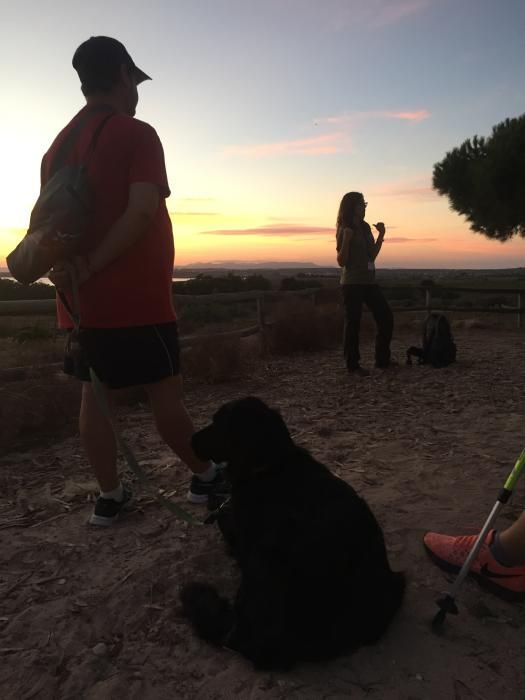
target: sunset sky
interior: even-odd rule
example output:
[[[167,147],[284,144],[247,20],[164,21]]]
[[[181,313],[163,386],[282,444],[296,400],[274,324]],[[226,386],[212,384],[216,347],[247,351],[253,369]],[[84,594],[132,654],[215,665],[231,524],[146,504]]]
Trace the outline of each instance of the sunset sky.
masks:
[[[137,117],[153,124],[163,141],[172,195],[168,203],[174,227],[177,265],[216,261],[300,261],[334,265],[334,223],[341,195],[350,190],[364,191],[369,222],[385,221],[388,233],[378,263],[384,267],[513,267],[525,265],[525,241],[493,242],[476,233],[431,190],[432,167],[449,150],[474,134],[489,135],[493,124],[525,112],[525,76],[523,50],[524,0],[176,0],[78,1],[2,0],[0,62],[2,79],[0,205],[0,265],[24,233],[39,186],[39,163],[51,140],[83,104],[78,78],[70,63],[76,46],[91,35],[105,34],[123,41],[137,65],[154,78],[140,86]]]

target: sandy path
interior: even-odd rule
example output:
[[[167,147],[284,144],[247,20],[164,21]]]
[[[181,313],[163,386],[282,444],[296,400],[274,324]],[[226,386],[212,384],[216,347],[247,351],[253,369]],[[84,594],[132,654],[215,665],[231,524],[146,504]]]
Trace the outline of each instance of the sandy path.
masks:
[[[146,495],[139,493],[139,509],[108,532],[85,528],[93,482],[75,437],[25,453],[13,453],[0,459],[0,537],[2,541],[0,573],[0,683],[3,699],[56,698],[118,699],[307,698],[366,698],[410,700],[525,699],[525,675],[522,656],[525,606],[503,603],[467,581],[461,593],[459,618],[450,618],[443,638],[431,633],[428,623],[436,610],[434,599],[447,586],[446,576],[428,561],[420,542],[424,530],[474,531],[485,518],[510,467],[525,443],[525,409],[523,403],[525,337],[516,333],[458,332],[459,363],[442,371],[415,367],[384,373],[375,371],[370,379],[349,381],[341,365],[340,353],[334,351],[262,361],[248,379],[212,387],[188,383],[188,404],[197,424],[202,425],[223,401],[254,393],[281,410],[296,439],[366,497],[383,526],[393,565],[408,572],[409,585],[405,607],[381,644],[328,664],[302,666],[288,674],[255,673],[245,661],[227,652],[208,647],[195,638],[179,611],[178,594],[180,583],[196,576],[211,579],[225,591],[235,590],[235,569],[223,551],[214,528],[190,528],[163,511]],[[148,412],[140,407],[123,412],[122,427],[151,475],[153,485],[182,500],[188,483],[186,471],[156,437]],[[503,525],[525,507],[524,483],[499,523]],[[400,358],[408,342],[397,339],[395,349]],[[364,360],[371,362],[369,342]]]

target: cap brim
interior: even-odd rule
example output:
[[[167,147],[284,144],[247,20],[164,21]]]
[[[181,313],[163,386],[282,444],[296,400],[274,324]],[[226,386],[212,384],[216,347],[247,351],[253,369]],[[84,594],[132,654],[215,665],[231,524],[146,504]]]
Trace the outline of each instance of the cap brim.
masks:
[[[134,68],[133,72],[136,79],[136,83],[137,85],[147,80],[151,80],[152,78],[146,74],[140,69],[138,67],[134,66]]]

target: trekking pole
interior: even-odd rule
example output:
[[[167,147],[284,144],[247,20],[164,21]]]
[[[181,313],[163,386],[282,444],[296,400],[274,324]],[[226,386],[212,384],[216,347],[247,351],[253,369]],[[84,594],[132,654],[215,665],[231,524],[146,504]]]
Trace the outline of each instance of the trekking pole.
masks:
[[[447,613],[457,615],[459,611],[455,601],[456,596],[463,581],[468,574],[472,563],[476,558],[481,547],[485,540],[486,536],[500,511],[510,498],[517,483],[525,468],[525,448],[518,458],[502,489],[499,494],[497,500],[490,513],[472,549],[464,563],[454,583],[449,591],[445,593],[444,597],[435,602],[440,609],[432,621],[432,629],[436,632],[440,631],[446,617]]]

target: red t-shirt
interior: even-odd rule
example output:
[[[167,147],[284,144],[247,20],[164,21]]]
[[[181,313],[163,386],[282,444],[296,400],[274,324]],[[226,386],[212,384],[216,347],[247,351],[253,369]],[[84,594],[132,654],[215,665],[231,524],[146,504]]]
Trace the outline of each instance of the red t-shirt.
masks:
[[[171,222],[167,211],[165,199],[170,194],[161,142],[155,130],[148,124],[123,114],[113,114],[102,129],[94,151],[87,160],[89,182],[93,190],[93,212],[84,252],[95,249],[127,207],[130,184],[141,182],[158,185],[160,198],[157,212],[150,228],[122,255],[90,278],[80,287],[80,308],[81,326],[88,328],[111,328],[158,324],[175,320],[172,296],[172,281],[174,258],[174,246]],[[68,159],[68,163],[84,162],[94,132],[103,119],[107,118],[108,111],[95,111],[82,130]],[[90,108],[84,107],[57,137],[44,157],[42,164],[42,182],[46,182],[55,151],[76,120]],[[71,327],[72,323],[61,301],[57,299],[58,322],[61,328]]]

